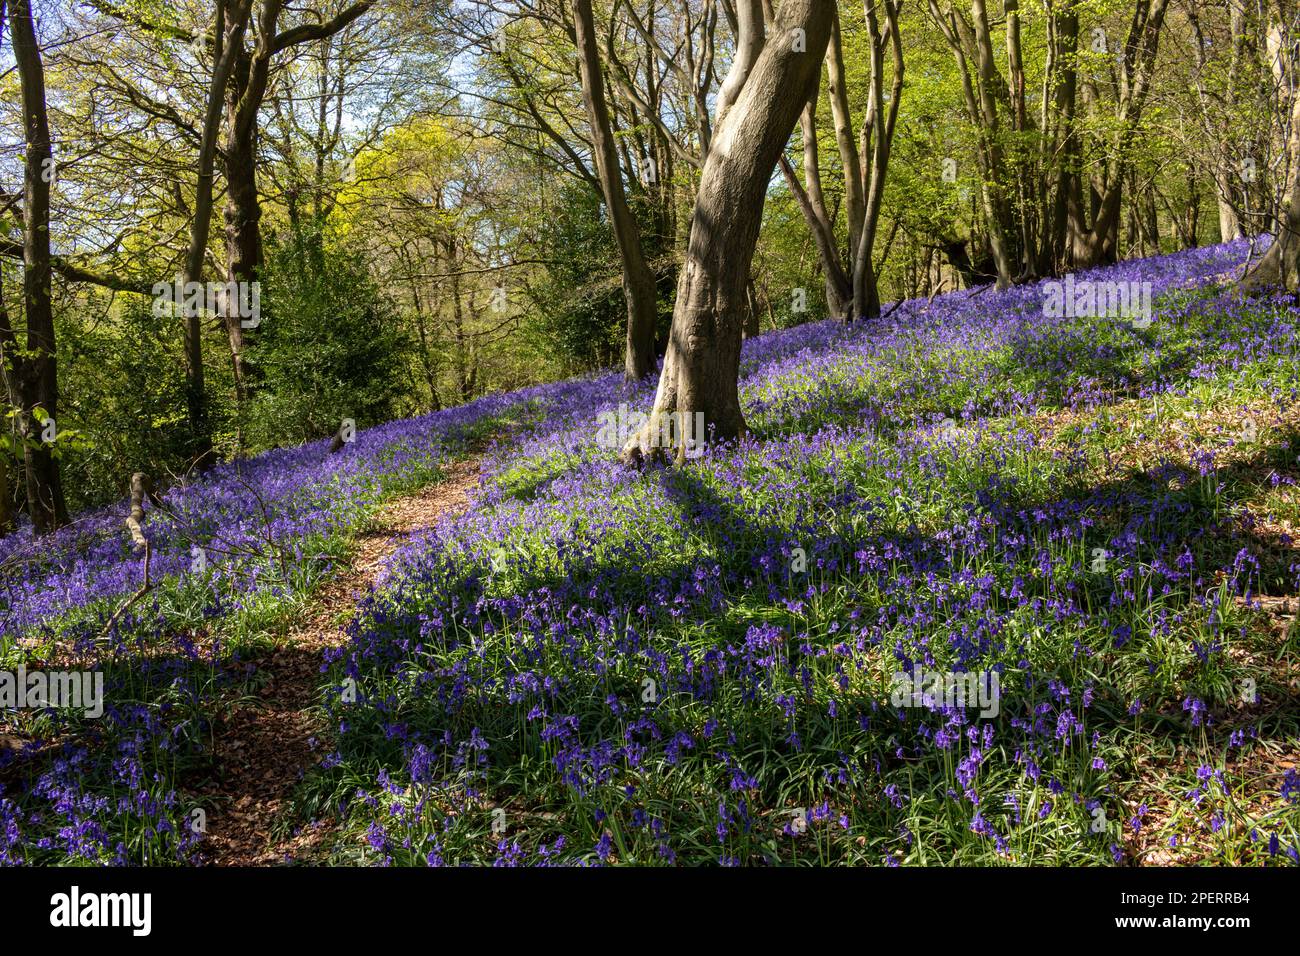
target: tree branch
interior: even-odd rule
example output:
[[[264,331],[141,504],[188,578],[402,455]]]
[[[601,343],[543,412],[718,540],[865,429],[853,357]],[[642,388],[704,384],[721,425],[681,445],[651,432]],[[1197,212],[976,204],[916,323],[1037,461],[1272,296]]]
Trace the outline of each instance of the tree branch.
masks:
[[[363,0],[348,8],[332,19],[323,23],[314,25],[308,24],[300,25],[279,33],[271,44],[271,53],[278,53],[291,46],[332,36],[369,11],[374,6],[374,0]]]
[[[147,281],[125,278],[98,272],[70,263],[64,257],[53,255],[50,258],[52,269],[70,281],[88,283],[118,291],[138,293],[144,295],[151,295],[153,283]],[[23,243],[6,238],[0,238],[0,256],[21,260],[23,256]]]

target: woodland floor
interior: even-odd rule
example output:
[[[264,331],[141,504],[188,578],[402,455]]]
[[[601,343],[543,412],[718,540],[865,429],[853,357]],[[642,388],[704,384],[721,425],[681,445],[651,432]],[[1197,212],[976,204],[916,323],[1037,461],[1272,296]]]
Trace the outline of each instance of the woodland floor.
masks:
[[[479,480],[479,459],[474,457],[453,463],[441,482],[387,503],[367,530],[357,537],[348,565],[324,584],[314,596],[308,611],[293,623],[280,645],[254,662],[258,686],[253,693],[233,702],[214,728],[213,752],[216,766],[212,781],[198,796],[223,810],[213,814],[204,839],[208,863],[220,866],[272,865],[298,856],[325,835],[320,830],[279,835],[275,824],[304,773],[316,762],[313,743],[323,730],[316,709],[323,651],[344,642],[344,628],[358,600],[370,589],[385,561],[413,533],[430,526],[446,513],[462,511]]]

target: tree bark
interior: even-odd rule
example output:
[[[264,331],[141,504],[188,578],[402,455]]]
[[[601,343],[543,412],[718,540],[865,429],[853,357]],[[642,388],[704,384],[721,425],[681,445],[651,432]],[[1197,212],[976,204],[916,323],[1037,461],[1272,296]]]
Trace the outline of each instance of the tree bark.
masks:
[[[1019,235],[1013,219],[1010,197],[1011,188],[1004,161],[998,102],[1006,87],[996,67],[985,0],[972,0],[969,20],[950,5],[941,8],[937,0],[927,0],[931,16],[942,32],[957,62],[966,111],[976,130],[976,156],[981,175],[980,197],[989,233],[989,248],[997,267],[997,286],[1006,288],[1017,276],[1017,264],[1020,258],[1013,246]]]
[[[1123,185],[1129,150],[1136,135],[1149,92],[1168,0],[1136,0],[1128,34],[1118,72],[1120,78],[1118,143],[1110,159],[1102,170],[1100,178],[1092,184],[1092,217],[1089,223],[1084,207],[1081,177],[1076,172],[1074,189],[1069,204],[1072,263],[1075,268],[1087,268],[1116,261],[1118,254],[1118,228],[1121,220]]]
[[[651,373],[655,364],[655,336],[658,312],[656,280],[646,262],[636,219],[627,201],[611,125],[595,31],[591,0],[573,0],[574,23],[584,101],[591,131],[594,159],[606,206],[620,251],[627,313],[625,361],[625,379],[637,382]]]
[[[881,0],[880,5],[884,9],[887,37],[881,33],[876,0],[866,0],[865,9],[871,44],[871,87],[867,118],[863,135],[864,147],[871,145],[871,154],[862,229],[857,244],[853,248],[852,284],[854,317],[875,319],[880,313],[878,282],[872,257],[883,201],[886,177],[891,154],[903,84],[904,64],[899,19],[901,0]],[[893,75],[888,105],[884,105],[883,78],[884,47],[887,41],[892,52]]]
[[[256,282],[264,261],[260,227],[261,209],[257,183],[258,116],[266,95],[272,62],[276,54],[297,45],[333,36],[370,10],[375,0],[363,0],[346,8],[334,18],[279,31],[279,21],[284,8],[284,0],[261,0],[256,22],[256,39],[251,50],[245,48],[242,28],[232,50],[235,56],[226,89],[228,97],[225,134],[222,149],[227,191],[224,213],[228,283]],[[223,317],[230,347],[237,399],[242,406],[249,390],[249,378],[241,317],[228,306]],[[231,0],[246,26],[251,22],[250,0]]]
[[[837,3],[833,21],[826,61],[829,98],[837,145],[844,173],[845,191],[845,203],[848,231],[848,247],[851,253],[858,248],[865,217],[866,200],[864,196],[862,160],[856,144],[850,112],[843,52],[842,34]]]
[[[814,239],[823,273],[825,295],[829,316],[848,320],[852,306],[852,289],[851,280],[841,260],[832,222],[826,204],[820,176],[818,147],[815,116],[819,84],[815,81],[810,98],[801,114],[800,120],[803,142],[805,183],[801,184],[792,165],[783,154],[779,161],[780,169]]]
[[[732,66],[718,94],[716,109],[716,118],[712,126],[715,135],[726,114],[737,101],[765,46],[765,14],[761,0],[740,0],[735,4],[736,24],[736,48]]]
[[[724,88],[741,87],[732,104],[719,119],[694,206],[685,261],[680,275],[669,343],[650,420],[624,447],[624,460],[634,464],[665,450],[654,447],[660,417],[678,412],[687,423],[702,415],[710,441],[742,437],[747,430],[737,394],[742,326],[748,311],[747,286],[770,176],[818,77],[830,35],[833,5],[823,0],[784,0],[766,42],[750,27],[737,46],[744,51],[762,48],[739,84],[730,75]],[[687,455],[687,441],[679,442],[674,455],[680,463]]]
[[[222,152],[227,191],[223,212],[226,256],[226,283],[250,283],[256,281],[263,262],[260,222],[262,213],[258,194],[256,161],[258,134],[258,114],[267,89],[273,45],[282,6],[281,0],[265,0],[258,17],[256,38],[252,51],[246,50],[242,36],[234,51],[233,68],[226,89],[227,102]],[[242,411],[248,395],[243,329],[236,309],[225,307],[221,316],[228,340],[237,406]]]
[[[46,533],[66,523],[67,517],[59,467],[52,442],[45,440],[44,426],[37,416],[38,409],[46,420],[57,420],[58,396],[56,349],[51,293],[50,196],[53,165],[43,66],[30,0],[13,0],[10,22],[14,56],[20,80],[25,143],[23,219],[24,299],[27,332],[26,355],[13,354],[20,403],[19,426],[23,441],[27,506],[37,533]],[[12,331],[6,323],[7,338],[12,339]]]
[[[1239,284],[1248,295],[1274,288],[1294,293],[1300,292],[1300,95],[1293,95],[1288,143],[1287,180],[1284,205],[1280,215],[1281,222],[1272,245]]]
[[[185,283],[201,281],[211,224],[213,205],[215,163],[226,89],[248,22],[250,0],[218,0],[215,16],[214,40],[216,44],[213,71],[208,90],[198,158],[198,171],[189,243],[183,277]],[[212,464],[212,443],[206,396],[202,346],[202,315],[197,314],[185,316],[184,341],[186,372],[187,409],[194,442],[194,465],[202,470]]]

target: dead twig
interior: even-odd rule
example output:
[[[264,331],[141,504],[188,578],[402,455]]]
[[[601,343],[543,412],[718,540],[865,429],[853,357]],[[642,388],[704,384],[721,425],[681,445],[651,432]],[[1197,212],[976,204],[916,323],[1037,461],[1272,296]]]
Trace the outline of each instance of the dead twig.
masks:
[[[99,634],[98,641],[103,641],[120,619],[153,588],[150,573],[151,545],[143,530],[146,517],[143,506],[146,498],[156,503],[150,480],[142,473],[136,472],[131,479],[130,512],[125,522],[137,550],[143,550],[144,562],[144,575],[141,587],[115,611]]]

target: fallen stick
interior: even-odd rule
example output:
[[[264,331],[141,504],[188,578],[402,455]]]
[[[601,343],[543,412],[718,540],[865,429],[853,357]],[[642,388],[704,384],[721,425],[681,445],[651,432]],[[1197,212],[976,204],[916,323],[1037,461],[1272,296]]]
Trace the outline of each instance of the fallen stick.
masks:
[[[156,503],[157,500],[152,491],[151,483],[144,473],[134,473],[131,479],[130,512],[125,522],[137,550],[143,549],[144,557],[144,579],[140,588],[114,612],[97,638],[97,642],[104,640],[124,614],[128,612],[152,587],[150,575],[151,545],[144,533],[143,528],[146,518],[143,505],[146,498]]]

